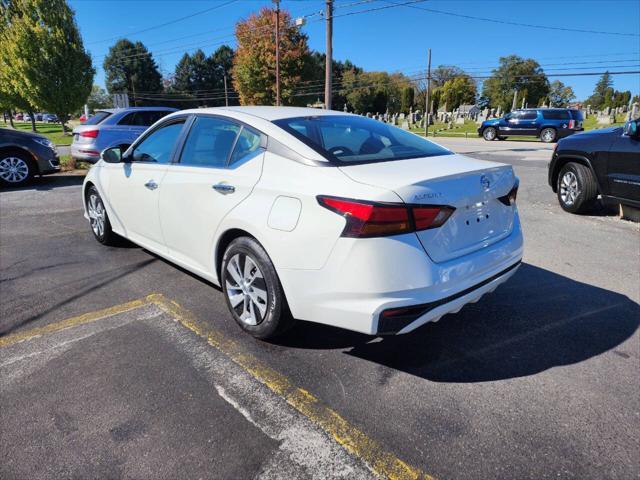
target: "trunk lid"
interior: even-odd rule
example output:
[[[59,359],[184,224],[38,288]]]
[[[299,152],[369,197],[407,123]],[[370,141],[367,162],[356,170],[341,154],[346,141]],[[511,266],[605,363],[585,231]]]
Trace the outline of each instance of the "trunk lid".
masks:
[[[479,160],[455,154],[449,155],[339,167],[343,173],[355,181],[392,190],[407,204],[448,205],[457,209],[442,227],[417,232],[417,236],[428,255],[436,262],[443,262],[472,252],[490,245],[511,234],[515,217],[515,207],[503,204],[498,198],[508,194],[516,182],[511,165]]]

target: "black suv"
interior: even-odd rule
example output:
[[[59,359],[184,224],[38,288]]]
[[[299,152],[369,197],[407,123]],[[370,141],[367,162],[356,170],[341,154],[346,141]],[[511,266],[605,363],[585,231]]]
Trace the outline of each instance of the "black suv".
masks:
[[[509,136],[536,136],[544,142],[549,143],[583,130],[583,117],[580,110],[563,108],[537,108],[530,109],[515,110],[502,118],[492,119],[484,121],[478,129],[478,134],[488,141],[505,139]]]
[[[620,203],[640,209],[640,119],[628,121],[625,126],[592,131],[568,137],[558,142],[549,165],[548,180],[551,187],[557,194],[560,205],[566,211],[573,213],[583,213],[589,210],[595,203],[599,194],[605,199],[612,199]]]
[[[61,168],[57,152],[53,143],[43,135],[29,132],[0,128],[0,185],[17,187],[29,183],[34,175],[44,175],[58,172]]]

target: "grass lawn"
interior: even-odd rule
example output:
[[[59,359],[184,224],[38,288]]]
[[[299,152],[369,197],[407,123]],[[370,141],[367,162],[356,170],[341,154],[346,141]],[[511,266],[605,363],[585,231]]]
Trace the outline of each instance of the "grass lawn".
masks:
[[[70,145],[72,141],[72,135],[69,133],[64,135],[60,124],[36,122],[36,127],[37,133],[44,135],[57,145]],[[31,122],[14,121],[14,127],[18,130],[31,132]],[[0,127],[7,128],[11,128],[10,124],[0,121]]]

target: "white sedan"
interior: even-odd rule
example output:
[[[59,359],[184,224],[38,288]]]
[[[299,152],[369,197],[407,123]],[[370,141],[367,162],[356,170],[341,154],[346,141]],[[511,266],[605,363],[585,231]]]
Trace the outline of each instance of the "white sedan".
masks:
[[[467,158],[408,132],[368,118],[332,111],[287,107],[228,107],[175,112],[156,123],[123,153],[117,147],[103,151],[102,158],[88,173],[82,190],[86,216],[99,243],[111,244],[123,237],[222,287],[232,317],[246,331],[257,338],[268,338],[283,332],[297,318],[375,335],[405,333],[479,299],[512,276],[523,258],[523,239],[515,201],[518,183],[511,166]]]

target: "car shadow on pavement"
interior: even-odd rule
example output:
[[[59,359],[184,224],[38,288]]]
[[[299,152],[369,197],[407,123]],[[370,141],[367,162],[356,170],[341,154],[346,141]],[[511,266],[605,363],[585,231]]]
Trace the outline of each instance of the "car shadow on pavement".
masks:
[[[62,187],[75,186],[83,185],[82,184],[84,180],[84,175],[80,174],[58,174],[54,175],[51,175],[33,178],[30,184],[22,187],[4,187],[0,188],[0,191],[8,191],[49,190]]]
[[[438,322],[428,324],[406,335],[374,337],[301,321],[298,326],[276,341],[281,346],[314,349],[344,349],[347,354],[432,381],[460,383],[494,381],[533,375],[554,367],[578,363],[611,350],[624,359],[634,354],[619,346],[636,331],[640,323],[640,307],[626,296],[574,280],[528,264],[523,264],[511,280],[475,304],[466,305],[459,313],[445,316]]]

